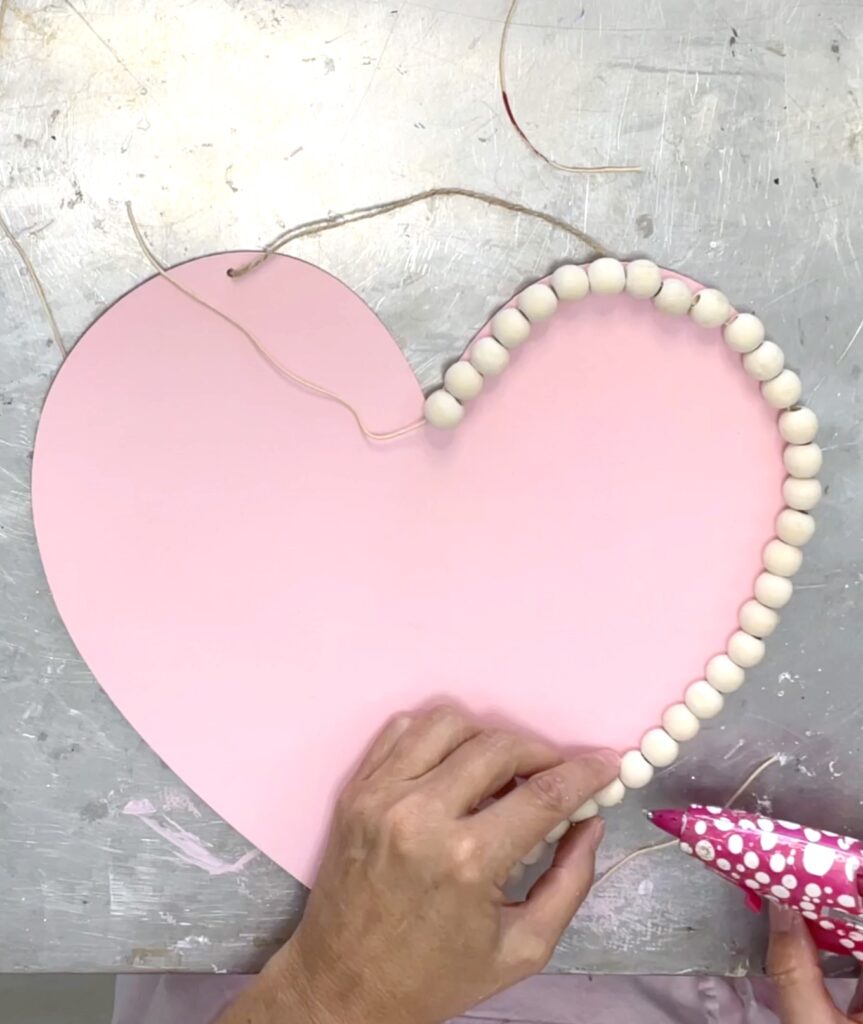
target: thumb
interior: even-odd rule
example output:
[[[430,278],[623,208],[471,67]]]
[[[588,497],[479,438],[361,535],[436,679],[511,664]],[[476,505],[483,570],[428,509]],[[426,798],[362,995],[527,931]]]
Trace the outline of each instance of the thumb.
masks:
[[[776,986],[781,1024],[833,1024],[841,1018],[825,987],[818,959],[818,953],[802,917],[789,908],[770,903],[770,937],[767,965],[768,973]]]

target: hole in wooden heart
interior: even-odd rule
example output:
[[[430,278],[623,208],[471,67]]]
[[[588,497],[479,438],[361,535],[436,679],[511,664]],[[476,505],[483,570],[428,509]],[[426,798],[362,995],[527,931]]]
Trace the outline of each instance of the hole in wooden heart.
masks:
[[[34,458],[34,512],[43,560],[61,615],[94,674],[136,728],[201,797],[291,872],[308,881],[334,788],[378,724],[392,711],[447,692],[480,713],[498,713],[564,742],[632,746],[723,646],[748,596],[780,502],[783,471],[775,417],[718,334],[656,313],[648,301],[594,297],[562,309],[514,354],[511,367],[473,402],[462,426],[450,436],[424,431],[378,446],[362,438],[347,412],[278,378],[233,329],[155,279],[130,292],[91,327],[64,365],[46,403]],[[243,255],[223,253],[176,268],[177,278],[254,331],[293,369],[347,397],[375,430],[415,419],[423,397],[397,346],[371,311],[339,281],[301,261],[279,256],[239,283],[224,272]]]

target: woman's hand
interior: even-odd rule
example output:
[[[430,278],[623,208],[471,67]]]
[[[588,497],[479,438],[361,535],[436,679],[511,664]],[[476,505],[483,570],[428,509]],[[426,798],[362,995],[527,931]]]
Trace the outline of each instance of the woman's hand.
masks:
[[[768,971],[777,988],[779,1014],[782,1024],[842,1024],[850,1021],[863,1024],[863,1004],[860,999],[861,992],[859,988],[847,1015],[837,1008],[825,986],[819,963],[818,951],[801,916],[788,908],[770,904],[771,931],[768,958]]]
[[[453,707],[440,707],[426,713],[394,719],[380,734],[338,802],[327,849],[301,925],[287,946],[268,964],[257,983],[222,1020],[221,1024],[257,1024],[302,1021],[306,1024],[438,1024],[543,968],[592,884],[595,852],[604,831],[598,817],[573,827],[559,844],[554,863],[523,904],[507,906],[503,892],[510,869],[544,837],[616,776],[620,760],[609,751],[584,752],[570,760],[539,739],[481,727]],[[528,780],[481,810],[476,809],[517,777]]]

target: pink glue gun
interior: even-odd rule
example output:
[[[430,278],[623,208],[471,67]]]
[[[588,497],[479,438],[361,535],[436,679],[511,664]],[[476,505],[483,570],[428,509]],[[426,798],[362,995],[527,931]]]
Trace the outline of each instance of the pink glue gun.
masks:
[[[782,820],[773,820],[751,813],[695,804],[686,810],[656,810],[646,812],[651,822],[679,840],[680,849],[746,892],[749,909],[760,911],[764,899],[790,906],[801,913],[818,948],[863,960],[863,844],[860,840]]]

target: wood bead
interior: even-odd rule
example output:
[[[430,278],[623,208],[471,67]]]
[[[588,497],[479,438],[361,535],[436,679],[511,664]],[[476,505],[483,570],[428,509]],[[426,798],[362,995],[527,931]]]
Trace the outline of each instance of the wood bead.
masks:
[[[701,326],[707,328],[716,328],[722,326],[734,312],[726,296],[716,289],[705,288],[695,294],[690,312],[691,319]]]
[[[713,718],[721,711],[724,705],[724,697],[705,680],[699,680],[689,685],[685,693],[684,698],[685,705],[697,718],[704,720]]]
[[[741,629],[752,636],[763,638],[770,636],[775,630],[779,621],[779,616],[776,611],[766,606],[757,600],[749,599],[740,609],[738,619]]]
[[[563,301],[577,301],[582,299],[589,293],[590,285],[588,276],[583,267],[569,264],[557,268],[551,276],[551,285],[558,298]]]
[[[601,807],[612,807],[621,803],[625,796],[626,789],[619,777],[610,783],[594,795],[595,802]]]
[[[663,281],[660,290],[653,300],[655,307],[662,312],[674,316],[682,316],[688,313],[692,305],[693,293],[687,284],[676,278],[667,277]]]
[[[764,382],[774,379],[784,368],[784,354],[779,346],[771,341],[764,341],[758,348],[744,356],[742,361],[745,371],[756,380]]]
[[[771,609],[780,609],[786,606],[793,593],[793,585],[790,579],[767,572],[763,572],[757,577],[754,588],[755,596],[759,602]]]
[[[557,309],[558,301],[556,294],[548,285],[541,283],[534,283],[527,288],[518,296],[517,303],[518,307],[531,323],[545,320],[552,316]]]
[[[662,718],[662,726],[671,737],[679,742],[691,740],[698,732],[700,728],[700,721],[684,703],[677,703],[666,709]]]
[[[785,409],[795,404],[800,398],[802,391],[802,385],[799,377],[793,370],[783,369],[776,377],[769,381],[762,383],[761,390],[764,399],[773,407],[779,409]]]
[[[720,654],[711,658],[707,664],[705,671],[705,678],[712,687],[721,693],[728,694],[737,691],[743,684],[745,680],[745,674],[742,668],[726,654]]]
[[[624,265],[618,260],[611,257],[602,257],[590,263],[587,271],[592,292],[599,295],[609,295],[618,294],[624,291],[626,281]]]
[[[804,547],[814,535],[816,526],[814,518],[808,513],[785,507],[778,515],[776,521],[776,532],[778,537],[786,543],[798,547]]]
[[[742,668],[750,668],[756,666],[762,661],[765,654],[765,646],[763,641],[739,629],[730,637],[727,646],[728,654],[731,659]]]
[[[559,841],[566,833],[570,827],[570,822],[568,819],[561,822],[545,836],[545,842],[550,845],[553,845]]]
[[[821,470],[823,463],[823,457],[821,447],[816,443],[812,442],[804,445],[787,445],[783,452],[783,459],[786,469],[790,476],[802,479],[808,479],[816,476]]]
[[[522,864],[529,866],[535,864],[541,859],[548,849],[547,844],[541,839],[530,851],[520,858]]]
[[[481,374],[467,361],[461,360],[449,366],[444,375],[444,385],[449,394],[461,402],[469,400],[477,396],[482,389],[484,380]]]
[[[626,292],[636,298],[653,298],[660,290],[662,283],[662,278],[660,269],[654,262],[646,259],[638,259],[629,263],[626,267]]]
[[[788,577],[795,575],[802,565],[802,553],[800,549],[786,543],[778,538],[773,538],[765,547],[763,553],[763,562],[765,569],[769,572],[779,576]]]
[[[791,444],[806,444],[814,440],[818,429],[818,419],[816,414],[810,409],[803,406],[787,410],[780,415],[778,422],[779,432],[785,441]]]
[[[803,511],[810,511],[816,507],[822,496],[822,484],[816,479],[800,479],[789,476],[783,483],[782,491],[785,502],[792,509]]]
[[[656,768],[662,768],[667,767],[673,763],[679,755],[679,744],[662,728],[655,728],[648,731],[642,739],[641,752],[645,759]]]
[[[724,329],[723,335],[725,341],[732,350],[741,354],[745,354],[754,351],[763,343],[765,336],[765,328],[760,319],[752,314],[743,313],[737,315]]]
[[[484,376],[494,376],[503,372],[510,360],[509,352],[491,336],[483,336],[475,341],[471,347],[469,358],[471,364]]]
[[[438,429],[454,429],[461,421],[464,414],[464,408],[454,397],[445,390],[441,389],[433,392],[426,398],[424,406],[424,415],[427,422]]]
[[[622,755],[620,769],[620,780],[626,788],[637,789],[642,788],[650,782],[654,774],[654,768],[639,750],[630,750]]]
[[[570,817],[570,821],[574,824],[584,821],[596,816],[599,811],[599,806],[596,801],[592,799],[588,799],[585,803],[580,806]]]
[[[528,320],[517,308],[506,308],[498,312],[491,320],[490,329],[494,338],[507,349],[513,349],[526,341],[530,333],[530,324]]]

